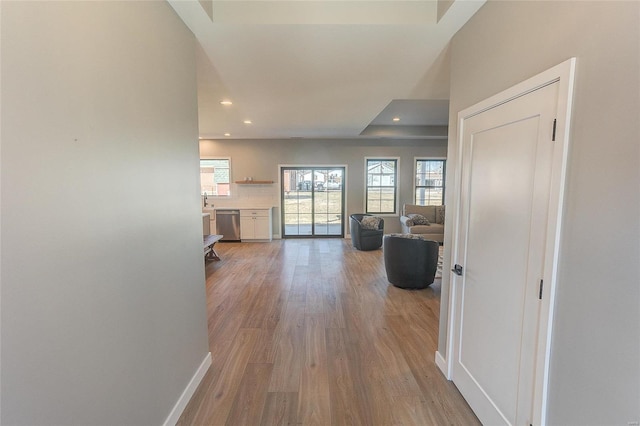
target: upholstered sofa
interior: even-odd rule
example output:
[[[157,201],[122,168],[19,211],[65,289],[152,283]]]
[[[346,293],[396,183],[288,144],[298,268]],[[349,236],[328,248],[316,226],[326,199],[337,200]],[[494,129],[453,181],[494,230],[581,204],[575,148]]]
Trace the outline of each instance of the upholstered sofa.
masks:
[[[400,220],[402,228],[402,232],[406,234],[417,234],[425,236],[427,239],[436,241],[442,244],[444,237],[444,224],[445,206],[424,206],[409,204],[404,204]],[[414,215],[421,215],[423,219]]]

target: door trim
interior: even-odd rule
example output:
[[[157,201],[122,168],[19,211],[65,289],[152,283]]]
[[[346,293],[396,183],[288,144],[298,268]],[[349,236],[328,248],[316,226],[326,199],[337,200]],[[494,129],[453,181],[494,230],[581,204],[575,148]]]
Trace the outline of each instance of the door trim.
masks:
[[[555,82],[559,83],[557,111],[556,137],[553,155],[547,231],[546,237],[543,298],[540,308],[540,319],[536,358],[535,377],[535,388],[533,398],[533,424],[546,425],[550,353],[559,256],[561,231],[570,134],[571,117],[575,76],[577,61],[575,57],[570,59],[508,89],[463,110],[458,113],[457,146],[458,153],[454,178],[454,190],[458,197],[453,197],[452,216],[452,243],[448,250],[451,264],[460,263],[457,258],[458,246],[462,180],[463,150],[463,139],[466,120],[474,116],[532,92]],[[455,359],[454,346],[455,331],[457,327],[455,306],[460,295],[459,284],[455,274],[449,274],[450,295],[448,305],[448,316],[446,352],[446,364],[438,362],[439,366],[447,368],[443,372],[450,381],[452,379],[453,365]],[[436,352],[436,360],[440,354]]]

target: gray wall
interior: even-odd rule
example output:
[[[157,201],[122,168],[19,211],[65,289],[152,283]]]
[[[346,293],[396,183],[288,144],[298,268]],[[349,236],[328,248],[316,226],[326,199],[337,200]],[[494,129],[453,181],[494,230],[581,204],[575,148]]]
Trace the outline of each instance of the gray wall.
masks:
[[[2,83],[1,186],[1,255],[2,425],[77,425],[118,424],[153,425],[162,424],[208,352],[199,191],[194,37],[165,2],[1,2]]]
[[[231,157],[232,180],[241,180],[245,177],[250,176],[257,180],[268,180],[279,181],[278,165],[347,165],[346,204],[346,215],[364,212],[364,157],[400,157],[399,186],[399,205],[413,202],[413,174],[415,157],[434,158],[446,158],[446,140],[392,139],[326,140],[288,140],[204,140],[200,142],[200,153],[203,158],[214,157]],[[400,232],[401,228],[398,217],[386,217],[385,222],[385,233]],[[274,233],[279,229],[280,208],[274,209]],[[277,183],[272,190],[278,191]],[[348,225],[344,230],[348,232]]]
[[[456,0],[438,0],[437,3],[437,19],[439,22],[442,17],[443,17],[454,2]]]
[[[551,363],[548,420],[551,425],[625,424],[640,420],[640,205],[639,176],[640,46],[640,2],[519,2],[489,1],[454,38],[451,48],[451,71],[449,178],[451,184],[456,153],[456,116],[459,111],[559,63],[573,56],[578,57],[578,65],[564,227],[562,238]],[[446,329],[448,287],[444,285],[439,348],[443,354]],[[447,228],[445,245],[451,241],[451,228]],[[449,282],[447,273],[442,283]]]

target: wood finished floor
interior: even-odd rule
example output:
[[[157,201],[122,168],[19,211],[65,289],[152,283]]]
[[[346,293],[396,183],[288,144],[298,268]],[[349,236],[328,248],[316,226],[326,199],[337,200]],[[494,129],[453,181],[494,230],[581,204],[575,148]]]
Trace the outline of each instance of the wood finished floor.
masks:
[[[400,290],[387,283],[381,250],[364,252],[353,249],[349,241],[342,239],[291,239],[264,243],[220,243],[215,246],[222,261],[206,261],[206,290],[210,347],[213,363],[179,421],[179,425],[467,425],[480,424],[454,385],[446,380],[433,362],[437,344],[440,288],[439,281],[427,289],[416,291]]]

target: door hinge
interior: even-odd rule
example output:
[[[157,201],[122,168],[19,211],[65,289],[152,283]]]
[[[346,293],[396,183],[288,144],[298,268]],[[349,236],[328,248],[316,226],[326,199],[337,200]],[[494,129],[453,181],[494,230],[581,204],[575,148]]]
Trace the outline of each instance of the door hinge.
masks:
[[[553,123],[552,140],[553,141],[557,140],[556,139],[556,133],[557,123],[557,119],[554,119]]]
[[[539,286],[539,299],[542,300],[543,288],[543,281],[541,278]]]

